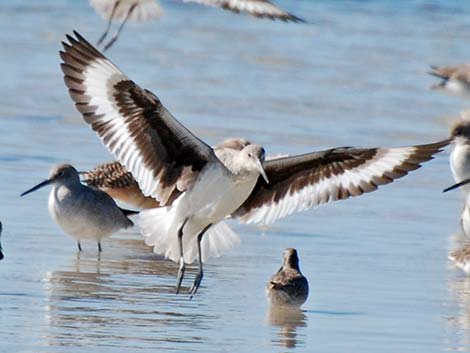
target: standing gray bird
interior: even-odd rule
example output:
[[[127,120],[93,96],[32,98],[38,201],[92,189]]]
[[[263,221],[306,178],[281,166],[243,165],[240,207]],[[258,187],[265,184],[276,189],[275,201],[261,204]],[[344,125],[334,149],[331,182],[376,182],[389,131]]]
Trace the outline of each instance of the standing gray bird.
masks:
[[[99,253],[102,251],[101,240],[120,230],[133,226],[133,223],[127,216],[138,212],[119,208],[112,198],[104,192],[81,184],[77,170],[72,166],[68,164],[61,164],[52,168],[49,174],[49,178],[21,194],[23,196],[39,189],[47,185],[52,184],[52,189],[49,196],[48,206],[50,215],[54,220],[65,232],[73,237],[77,242],[79,251],[83,250],[80,243],[82,239],[92,239],[97,241]]]
[[[308,281],[302,274],[300,271],[299,260],[296,249],[288,248],[284,252],[284,258],[282,267],[278,271],[271,279],[268,283],[266,289],[266,294],[269,301],[272,305],[282,305],[301,306],[307,299],[309,290]]]

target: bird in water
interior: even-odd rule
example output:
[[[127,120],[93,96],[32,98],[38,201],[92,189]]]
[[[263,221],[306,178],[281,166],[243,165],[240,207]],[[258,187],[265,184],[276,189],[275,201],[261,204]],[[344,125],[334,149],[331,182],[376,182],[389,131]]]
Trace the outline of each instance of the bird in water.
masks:
[[[119,208],[115,202],[109,195],[102,191],[85,186],[80,182],[79,174],[75,168],[68,164],[61,164],[52,168],[49,174],[49,178],[21,194],[22,197],[45,186],[52,185],[52,189],[49,196],[48,207],[49,213],[53,219],[62,229],[66,233],[72,236],[77,242],[78,250],[82,251],[81,240],[96,240],[98,247],[98,252],[102,251],[101,241],[105,238],[122,229],[133,227],[133,222],[127,217],[138,212]]]
[[[431,144],[394,148],[363,148],[341,147],[265,161],[265,149],[259,145],[238,143],[228,146],[220,144],[213,148],[200,139],[173,117],[156,95],[136,84],[79,34],[75,31],[75,37],[67,36],[69,43],[63,43],[64,49],[60,54],[63,61],[61,65],[66,85],[77,109],[113,155],[132,174],[144,195],[153,197],[161,207],[142,211],[140,215],[141,230],[147,244],[153,246],[156,253],[162,254],[180,264],[177,281],[177,292],[179,292],[186,265],[197,259],[200,268],[189,293],[195,295],[203,277],[203,263],[211,256],[218,256],[238,243],[238,237],[223,221],[229,217],[245,223],[271,224],[278,219],[329,201],[340,200],[370,192],[418,168],[450,143],[450,139]]]
[[[288,248],[284,251],[283,260],[283,265],[267,284],[266,291],[267,298],[271,305],[278,305],[301,306],[307,299],[309,292],[309,287],[307,279],[301,274],[298,255],[296,249]]]
[[[470,64],[463,64],[461,65],[437,67],[439,66],[431,66],[431,71],[428,73],[441,79],[440,82],[431,86],[431,89],[443,91],[452,95],[459,96],[465,98],[470,98]]]
[[[119,21],[120,23],[116,32],[108,43],[104,47],[104,52],[108,49],[115,43],[127,22],[143,22],[156,19],[162,16],[163,12],[158,3],[154,0],[90,0],[90,4],[102,17],[108,21],[105,31],[96,44],[101,45],[108,35],[113,21]],[[244,12],[259,18],[268,18],[274,20],[276,19],[287,22],[306,22],[300,18],[283,10],[267,0],[184,0],[184,2],[192,2],[204,5],[221,8],[227,10],[237,13]]]

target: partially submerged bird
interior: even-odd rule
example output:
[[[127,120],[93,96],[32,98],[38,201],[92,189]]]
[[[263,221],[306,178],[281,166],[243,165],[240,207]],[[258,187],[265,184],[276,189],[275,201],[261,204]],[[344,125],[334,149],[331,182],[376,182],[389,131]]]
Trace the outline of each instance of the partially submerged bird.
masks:
[[[457,121],[454,125],[451,131],[451,137],[453,141],[454,147],[450,155],[450,166],[453,177],[456,183],[460,182],[470,177],[470,119],[465,118]],[[470,191],[470,185],[467,185],[462,188],[466,196]]]
[[[110,41],[105,45],[103,50],[109,49],[117,40],[127,21],[136,22],[141,22],[159,18],[163,13],[162,9],[155,0],[90,0],[91,5],[102,17],[108,21],[105,31],[96,44],[99,45],[104,41],[108,34],[113,21],[119,21],[120,25]],[[228,10],[236,13],[243,12],[259,18],[268,18],[272,20],[279,19],[277,20],[296,22],[306,22],[300,18],[283,10],[267,0],[182,0],[185,2],[192,2]]]
[[[0,245],[0,259],[1,261],[4,257],[3,249],[1,245],[1,242]],[[3,229],[3,227],[1,221],[0,224],[0,237]]]
[[[448,93],[466,98],[470,98],[470,64],[462,64],[464,65],[450,66],[441,67],[435,66],[431,66],[431,71],[428,73],[441,79],[440,82],[431,86],[431,89],[442,90]]]
[[[360,148],[342,147],[265,161],[265,150],[260,146],[255,144],[211,147],[196,136],[173,117],[154,94],[137,85],[80,35],[75,31],[76,38],[67,35],[68,43],[63,43],[64,51],[60,53],[63,62],[61,66],[69,93],[77,108],[108,149],[133,175],[144,195],[154,197],[162,207],[140,212],[140,225],[147,244],[154,246],[154,251],[180,263],[177,285],[179,291],[186,264],[198,259],[199,271],[189,293],[195,294],[203,276],[202,264],[211,256],[218,256],[238,243],[238,238],[222,220],[231,217],[245,223],[269,224],[282,217],[330,201],[344,199],[376,190],[379,185],[387,184],[420,167],[421,163],[429,160],[444,147],[450,143],[449,139],[430,144],[398,148]]]
[[[283,259],[283,264],[276,274],[271,278],[266,287],[266,295],[271,305],[280,305],[301,306],[307,299],[309,291],[308,280],[301,274],[298,255],[296,249],[288,248],[284,250]]]
[[[468,275],[470,274],[470,245],[465,245],[462,249],[452,252],[448,257],[450,260],[454,262],[457,267],[461,269]]]
[[[23,196],[39,189],[47,185],[52,185],[52,189],[49,196],[48,208],[51,216],[58,225],[62,228],[64,232],[72,236],[77,242],[78,250],[81,251],[81,240],[88,239],[97,241],[99,253],[102,251],[101,243],[102,239],[110,236],[117,231],[133,226],[133,222],[127,216],[138,212],[121,209],[118,207],[113,199],[103,191],[93,189],[81,184],[79,179],[79,175],[75,168],[68,164],[61,164],[52,168],[49,174],[49,178],[21,194]]]

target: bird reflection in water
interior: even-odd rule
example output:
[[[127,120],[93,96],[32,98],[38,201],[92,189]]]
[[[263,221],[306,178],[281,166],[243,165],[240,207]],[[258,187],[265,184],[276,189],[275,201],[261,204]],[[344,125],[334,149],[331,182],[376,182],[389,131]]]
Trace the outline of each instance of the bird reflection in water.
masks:
[[[181,302],[187,303],[187,298],[174,296],[174,277],[175,265],[151,253],[145,254],[142,241],[125,239],[114,239],[109,246],[109,250],[98,259],[93,252],[85,253],[74,259],[68,271],[52,271],[47,273],[43,279],[45,296],[45,317],[47,325],[46,339],[49,346],[95,346],[109,345],[115,342],[126,342],[130,345],[165,343],[170,345],[174,342],[200,342],[204,339],[196,333],[207,320],[214,320],[210,315],[204,314],[205,310],[197,310],[203,314],[186,313]],[[165,329],[169,324],[181,328],[182,332],[176,332],[170,337]],[[195,330],[188,338],[187,330]]]
[[[305,342],[301,334],[299,338],[298,328],[302,328],[307,326],[307,318],[303,311],[298,307],[290,306],[269,306],[267,321],[269,325],[272,326],[276,333],[276,337],[272,339],[272,344],[275,346],[279,346],[289,348],[293,348],[299,345],[303,345]]]
[[[457,351],[467,351],[470,346],[470,278],[464,275],[459,272],[450,282],[449,280],[451,299],[451,306],[455,306],[455,315],[448,318],[449,325],[452,333],[449,337],[453,337],[448,341],[449,347],[447,349]]]

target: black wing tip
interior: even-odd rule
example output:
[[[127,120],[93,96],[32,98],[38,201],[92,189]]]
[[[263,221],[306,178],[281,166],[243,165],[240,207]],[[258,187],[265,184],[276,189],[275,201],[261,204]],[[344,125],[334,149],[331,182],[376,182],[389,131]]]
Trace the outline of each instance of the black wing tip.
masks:
[[[442,151],[446,147],[453,142],[453,138],[450,137],[443,140],[441,140],[437,142],[426,144],[412,146],[420,150],[430,150],[431,152],[438,153]]]
[[[292,14],[289,14],[289,19],[288,17],[287,22],[290,22],[304,24],[308,24],[308,22],[304,19],[296,16]]]
[[[67,41],[62,41],[61,43],[65,51],[60,51],[59,53],[67,54],[72,48],[76,47],[80,47],[86,51],[90,55],[101,58],[105,58],[103,54],[87,40],[77,31],[73,29],[73,35],[66,33],[65,36]]]
[[[441,67],[434,65],[430,65],[430,68],[431,70],[427,72],[429,75],[445,80],[446,80],[450,77],[447,75],[445,75],[440,72]]]
[[[255,17],[263,19],[264,17],[273,21],[281,21],[285,23],[298,23],[305,24],[309,23],[305,20],[292,14],[288,13],[287,13],[283,15],[271,15],[265,14],[259,13],[261,14],[251,14]]]

